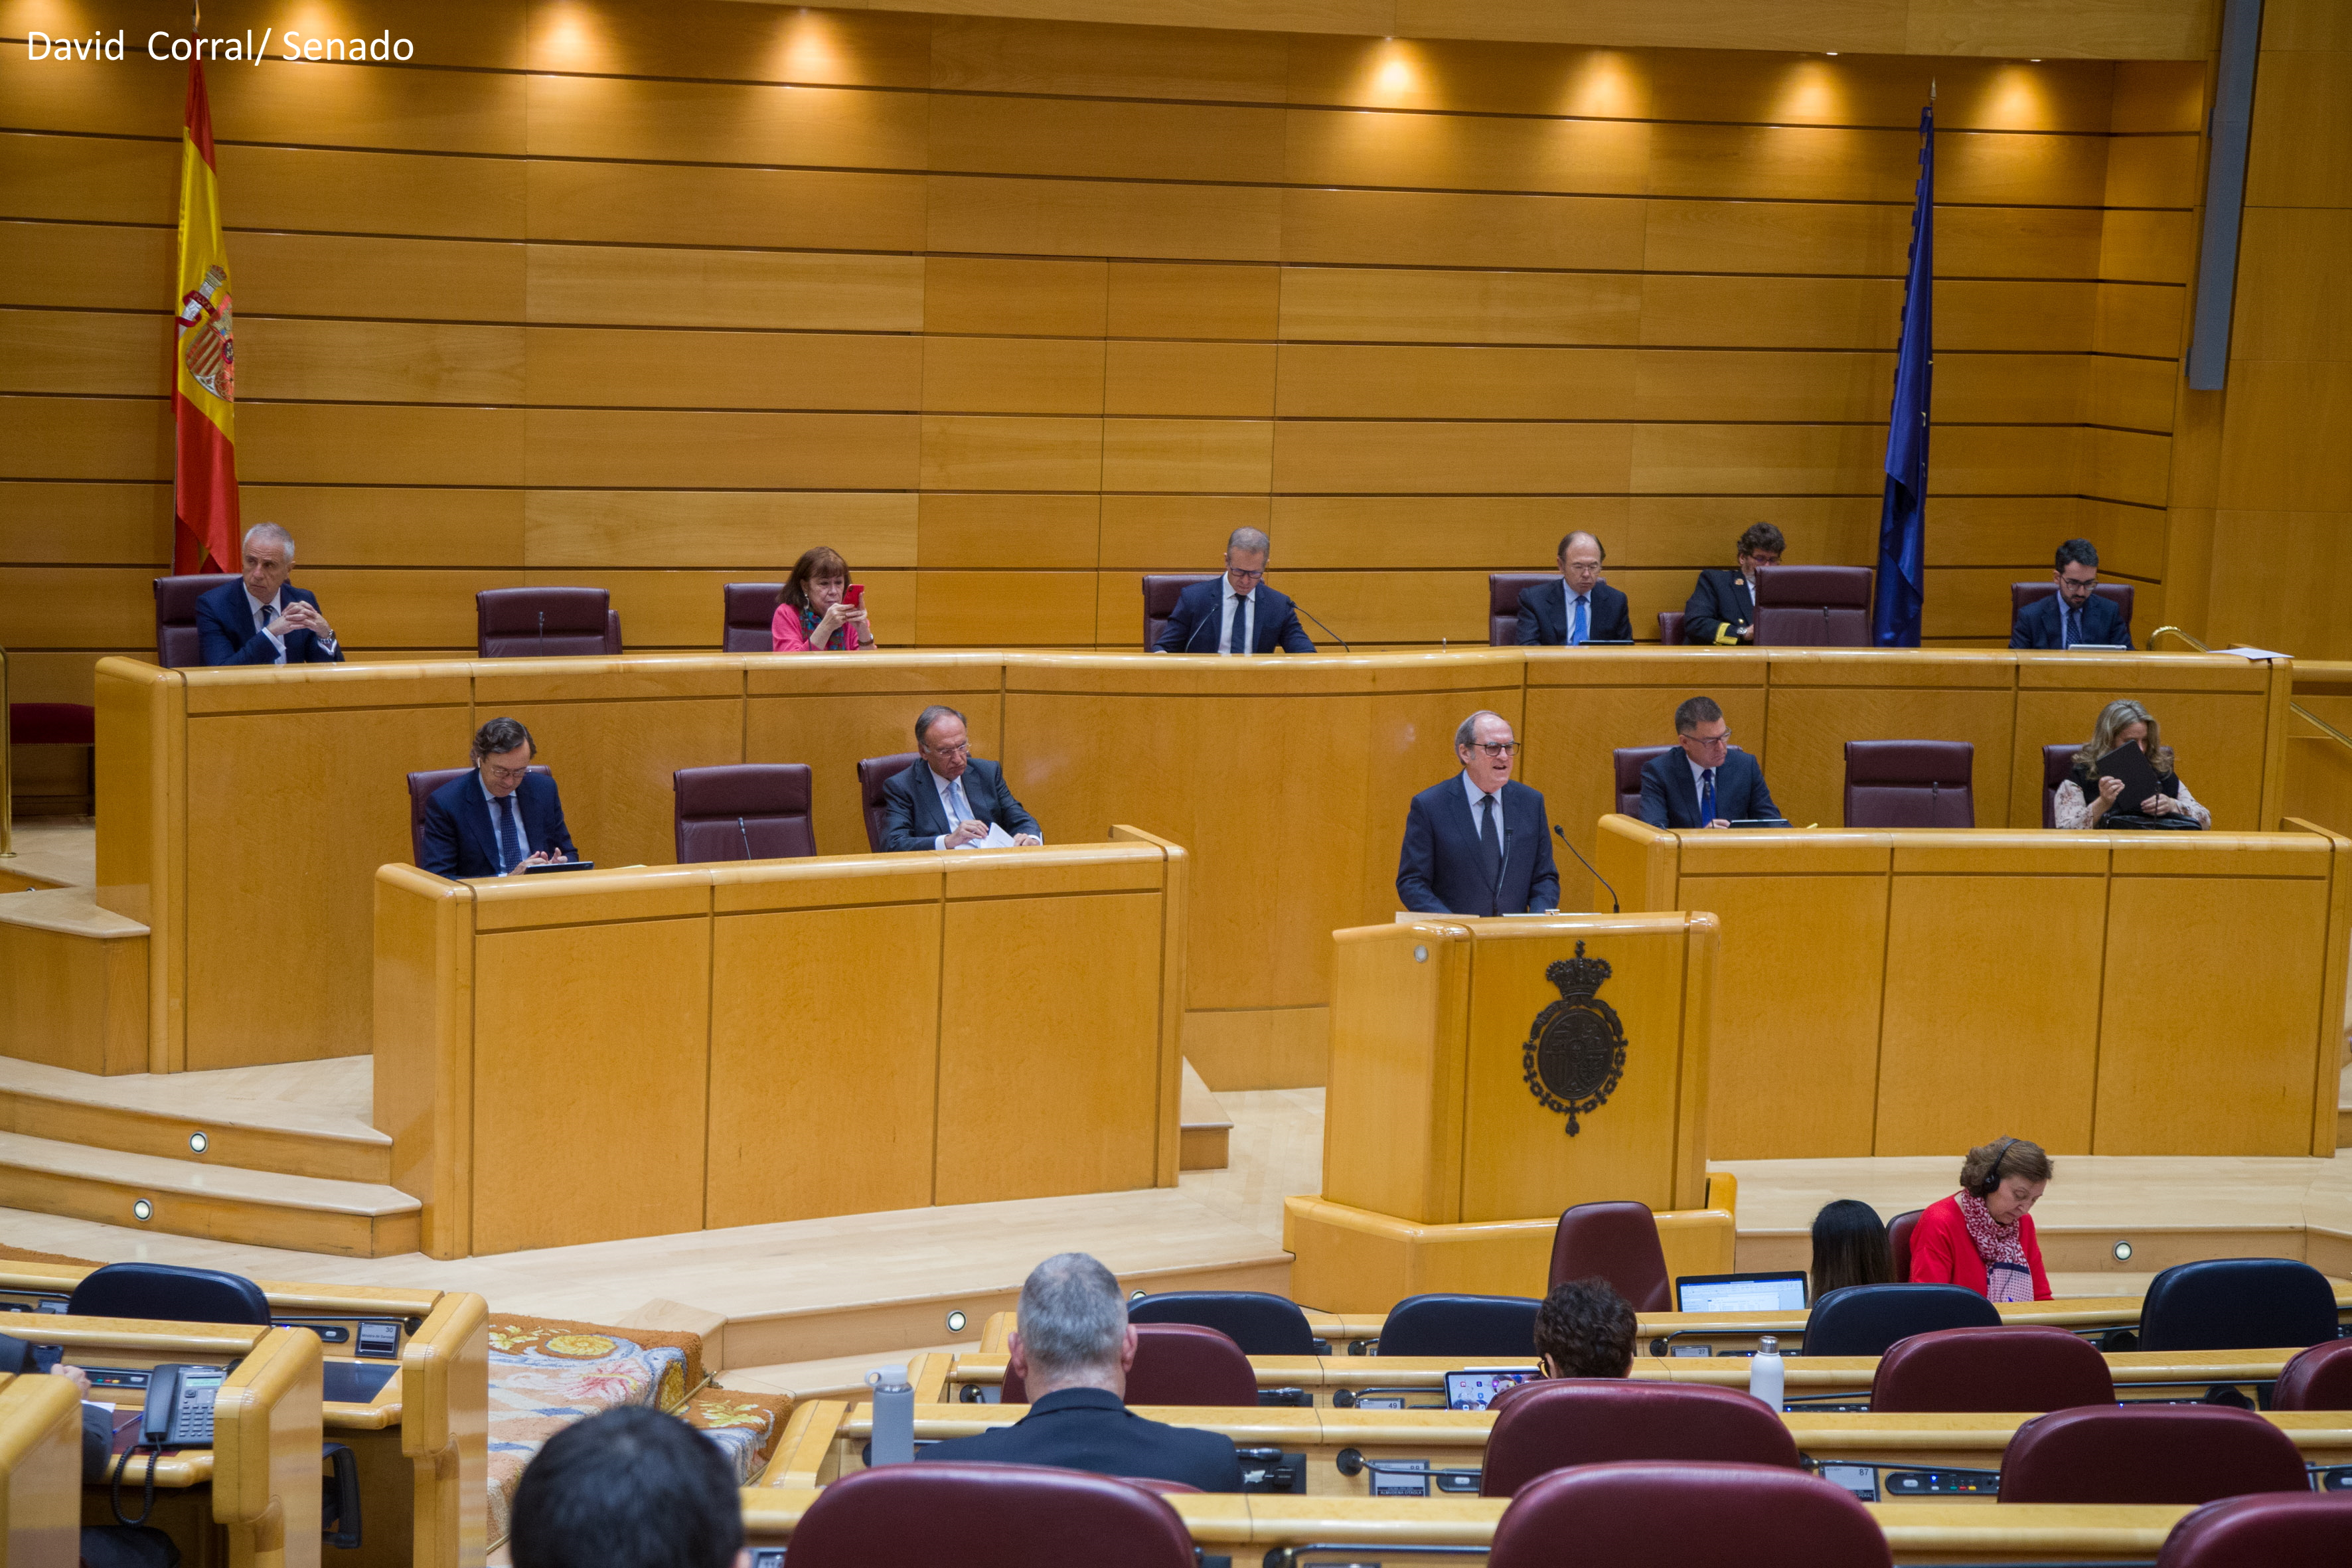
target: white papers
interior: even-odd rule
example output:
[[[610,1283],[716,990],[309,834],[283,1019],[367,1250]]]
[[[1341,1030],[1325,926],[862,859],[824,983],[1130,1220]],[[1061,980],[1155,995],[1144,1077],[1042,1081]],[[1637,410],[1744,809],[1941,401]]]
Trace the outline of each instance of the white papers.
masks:
[[[962,849],[992,849],[1015,847],[1014,838],[999,825],[991,823],[984,837],[956,847]]]
[[[2246,647],[2233,647],[2213,651],[2251,660],[2289,659],[2291,655],[2275,651]]]

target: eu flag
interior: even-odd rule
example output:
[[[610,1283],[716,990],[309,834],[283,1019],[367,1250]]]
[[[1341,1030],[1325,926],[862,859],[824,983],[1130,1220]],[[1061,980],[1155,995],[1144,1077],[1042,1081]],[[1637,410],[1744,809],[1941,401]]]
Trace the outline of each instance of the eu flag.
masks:
[[[1924,589],[1924,513],[1927,482],[1932,358],[1934,130],[1932,103],[1921,113],[1919,162],[1906,286],[1886,450],[1874,622],[1874,642],[1879,647],[1916,647],[1919,645]]]

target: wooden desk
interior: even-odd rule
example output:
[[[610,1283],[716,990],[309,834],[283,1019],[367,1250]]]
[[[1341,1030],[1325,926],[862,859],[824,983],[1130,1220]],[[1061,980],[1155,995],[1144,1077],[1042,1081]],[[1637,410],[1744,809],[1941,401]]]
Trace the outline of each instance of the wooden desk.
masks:
[[[1184,850],[1122,827],[1118,842],[981,853],[929,852],[610,870],[457,883],[394,864],[378,873],[375,1120],[394,1138],[393,1183],[422,1199],[425,1251],[446,1258],[843,1214],[1175,1184],[1187,861]],[[1008,1161],[1000,1127],[1013,1122],[1055,1129]]]
[[[81,1436],[79,1394],[66,1378],[37,1374],[0,1378],[0,1560],[12,1568],[75,1568],[79,1561]]]
[[[1664,832],[1614,813],[1601,818],[1599,863],[1630,909],[1708,910],[1721,918],[1723,948],[1709,1095],[1711,1157],[1726,1159],[1957,1153],[2007,1129],[2022,1130],[2055,1154],[2333,1155],[2347,944],[2352,942],[2352,842],[2294,820],[2284,833],[2091,833],[1819,830]]]

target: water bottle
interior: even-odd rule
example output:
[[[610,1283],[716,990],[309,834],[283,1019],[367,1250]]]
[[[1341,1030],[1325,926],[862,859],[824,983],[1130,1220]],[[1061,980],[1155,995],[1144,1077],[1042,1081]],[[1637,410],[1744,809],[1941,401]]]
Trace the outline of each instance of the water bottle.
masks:
[[[913,1434],[914,1396],[906,1364],[885,1365],[868,1373],[866,1382],[873,1388],[871,1455],[869,1462],[872,1466],[911,1462],[914,1457]]]
[[[1749,1372],[1748,1392],[1777,1413],[1782,1411],[1785,1382],[1784,1362],[1777,1348],[1777,1338],[1768,1335],[1761,1337],[1759,1351],[1752,1357]]]

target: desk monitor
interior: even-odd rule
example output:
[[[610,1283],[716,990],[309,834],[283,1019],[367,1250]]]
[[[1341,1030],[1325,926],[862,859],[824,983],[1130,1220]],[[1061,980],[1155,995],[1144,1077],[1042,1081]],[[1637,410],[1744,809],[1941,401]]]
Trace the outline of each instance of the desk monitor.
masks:
[[[1472,1368],[1444,1373],[1446,1408],[1460,1411],[1481,1411],[1486,1409],[1496,1396],[1505,1390],[1539,1378],[1539,1373],[1533,1368]]]
[[[1759,1312],[1801,1310],[1808,1307],[1806,1277],[1801,1270],[1772,1273],[1686,1276],[1676,1279],[1677,1310],[1684,1312]]]

